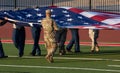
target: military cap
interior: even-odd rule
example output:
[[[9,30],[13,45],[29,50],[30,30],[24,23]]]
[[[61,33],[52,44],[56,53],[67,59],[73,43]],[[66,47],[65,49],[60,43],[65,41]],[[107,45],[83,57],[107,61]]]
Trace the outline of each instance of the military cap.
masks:
[[[45,11],[47,12],[45,13],[51,13],[51,10],[49,9]]]

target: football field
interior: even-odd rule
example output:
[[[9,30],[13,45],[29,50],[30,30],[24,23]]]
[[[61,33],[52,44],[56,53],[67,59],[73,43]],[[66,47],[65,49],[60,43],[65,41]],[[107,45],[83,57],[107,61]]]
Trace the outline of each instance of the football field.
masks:
[[[120,73],[120,47],[102,46],[100,48],[101,51],[98,53],[90,53],[90,46],[80,46],[82,52],[80,53],[67,53],[66,55],[60,56],[59,57],[58,50],[57,50],[54,56],[54,63],[48,63],[45,58],[44,58],[46,54],[46,50],[43,45],[40,45],[41,49],[42,56],[30,56],[29,53],[30,53],[32,49],[32,45],[30,44],[26,44],[24,54],[25,55],[21,58],[18,57],[18,51],[14,46],[13,44],[3,44],[4,50],[6,54],[6,55],[10,56],[8,58],[0,59],[0,73]],[[71,49],[74,50],[74,49],[75,48]]]

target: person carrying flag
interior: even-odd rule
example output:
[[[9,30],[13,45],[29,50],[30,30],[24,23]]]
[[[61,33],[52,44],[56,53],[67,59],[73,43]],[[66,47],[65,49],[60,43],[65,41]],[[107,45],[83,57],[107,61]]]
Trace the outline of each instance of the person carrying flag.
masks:
[[[5,58],[9,57],[5,55],[2,44],[1,39],[0,37],[0,58]],[[1,22],[0,21],[0,26],[1,26],[7,23],[7,20],[0,20]]]
[[[99,36],[99,30],[97,29],[89,29],[89,36],[92,42],[91,46],[91,50],[92,54],[94,51],[99,52],[100,51],[97,40]]]

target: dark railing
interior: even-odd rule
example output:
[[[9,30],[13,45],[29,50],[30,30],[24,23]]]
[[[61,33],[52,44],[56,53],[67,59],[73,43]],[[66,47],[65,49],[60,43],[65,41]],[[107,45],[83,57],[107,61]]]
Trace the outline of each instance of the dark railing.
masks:
[[[79,8],[87,10],[93,10],[108,11],[116,12],[120,13],[120,0],[0,0],[0,9],[3,10],[10,10],[14,9],[18,7],[21,9],[28,8],[28,7],[32,7],[39,6],[39,7],[44,6],[49,6],[53,5],[60,6],[66,6]]]

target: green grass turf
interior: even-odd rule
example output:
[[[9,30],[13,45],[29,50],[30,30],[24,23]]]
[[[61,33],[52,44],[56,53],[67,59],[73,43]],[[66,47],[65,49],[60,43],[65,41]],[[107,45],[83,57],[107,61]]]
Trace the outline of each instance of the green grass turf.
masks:
[[[18,51],[14,46],[13,44],[3,44],[4,50],[6,55],[10,56],[9,57],[5,59],[0,59],[0,68],[0,73],[120,73],[120,67],[115,67],[109,66],[107,65],[118,65],[120,66],[120,47],[100,47],[101,52],[99,53],[95,53],[93,54],[89,52],[90,50],[90,46],[80,46],[82,53],[76,53],[78,54],[72,53],[67,53],[67,54],[63,56],[59,56],[58,53],[58,49],[56,52],[54,56],[54,63],[48,63],[45,58],[44,58],[46,54],[46,50],[43,45],[40,45],[42,52],[42,56],[33,57],[29,55],[32,49],[32,45],[28,45],[28,44],[25,45],[24,56],[22,58],[16,57],[11,57],[14,56],[18,56]],[[13,65],[13,67],[11,66],[1,66],[2,65]],[[72,58],[77,58],[75,59],[71,59]],[[101,60],[96,60],[96,59],[100,59]],[[70,59],[66,59],[67,58],[71,58]],[[74,51],[74,49],[71,50]],[[27,58],[30,57],[32,58]],[[118,61],[113,61],[116,60]],[[22,66],[24,67],[19,67]],[[35,67],[30,67],[33,66]],[[113,71],[108,71],[111,70]],[[62,59],[60,59],[61,57]],[[62,58],[66,58],[64,59]]]

